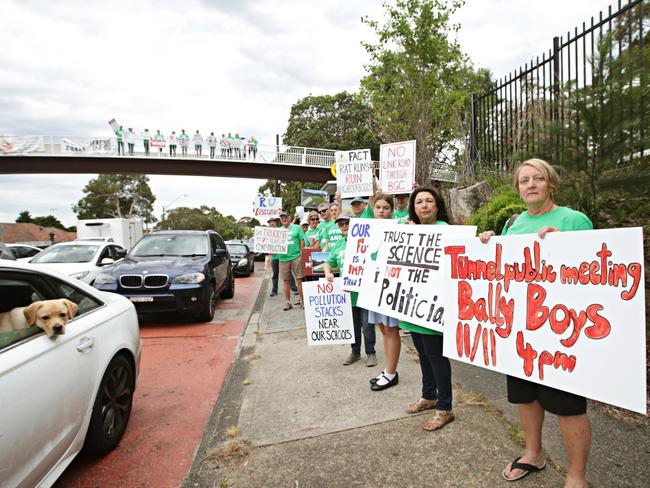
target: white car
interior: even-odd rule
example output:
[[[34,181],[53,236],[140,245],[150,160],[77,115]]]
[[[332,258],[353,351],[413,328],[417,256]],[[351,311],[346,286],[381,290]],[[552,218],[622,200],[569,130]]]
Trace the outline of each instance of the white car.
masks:
[[[31,263],[44,265],[87,283],[92,284],[95,278],[101,271],[102,267],[112,264],[121,259],[127,254],[127,250],[118,244],[107,242],[75,241],[55,244],[49,247],[28,262]]]
[[[101,292],[81,282],[42,267],[11,261],[0,261],[0,313],[43,299],[67,298],[78,305],[77,315],[67,324],[64,335],[56,335],[51,339],[38,327],[0,332],[0,487],[48,487],[53,484],[82,448],[92,455],[102,455],[113,449],[119,442],[128,424],[139,369],[141,346],[137,316],[133,305],[121,295]]]
[[[7,244],[7,246],[12,252],[16,258],[17,261],[28,261],[36,255],[42,251],[42,249],[35,246],[24,244],[19,244]]]

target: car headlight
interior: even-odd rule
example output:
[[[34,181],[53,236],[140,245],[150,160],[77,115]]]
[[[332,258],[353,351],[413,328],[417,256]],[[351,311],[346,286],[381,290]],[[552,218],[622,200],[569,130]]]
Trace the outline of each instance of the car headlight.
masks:
[[[116,280],[114,276],[110,274],[106,273],[101,273],[96,277],[94,281],[94,285],[111,285],[116,283]]]
[[[69,276],[80,280],[87,276],[88,275],[90,271],[81,271],[83,272],[78,272],[70,274]]]
[[[199,272],[197,273],[191,273],[180,275],[176,277],[172,280],[172,283],[182,284],[195,283],[202,283],[205,279],[205,275]]]
[[[248,262],[247,259],[243,258],[238,261],[237,266],[243,266],[247,265]]]

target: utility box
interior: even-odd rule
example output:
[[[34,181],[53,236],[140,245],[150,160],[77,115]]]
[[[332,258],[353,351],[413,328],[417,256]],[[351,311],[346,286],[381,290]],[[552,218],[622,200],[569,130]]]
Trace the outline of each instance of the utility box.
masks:
[[[129,250],[144,236],[143,220],[137,219],[113,218],[115,219],[86,219],[78,220],[77,225],[77,240],[88,240],[107,241],[114,242],[123,246]]]

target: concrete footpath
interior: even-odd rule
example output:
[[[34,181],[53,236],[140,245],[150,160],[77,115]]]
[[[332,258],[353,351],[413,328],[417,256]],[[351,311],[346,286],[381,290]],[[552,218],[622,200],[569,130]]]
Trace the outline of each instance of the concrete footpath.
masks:
[[[480,368],[453,362],[455,421],[436,432],[425,432],[419,427],[431,413],[407,415],[403,407],[419,398],[421,389],[419,364],[410,337],[402,337],[402,351],[398,367],[399,385],[380,392],[370,391],[368,380],[383,370],[382,336],[377,329],[377,367],[366,367],[364,359],[346,367],[340,364],[350,351],[349,346],[307,347],[304,313],[299,307],[284,313],[282,297],[269,298],[269,276],[263,283],[240,348],[206,429],[191,471],[184,483],[185,487],[479,487],[511,486],[500,476],[504,466],[522,452],[522,434],[515,409],[505,401],[505,377]],[[593,430],[592,450],[588,467],[588,480],[592,487],[644,487],[650,484],[650,421],[645,417],[598,404],[590,404],[590,414]],[[548,468],[517,482],[520,487],[562,487],[567,463],[555,416],[549,415],[545,424],[544,439]]]

